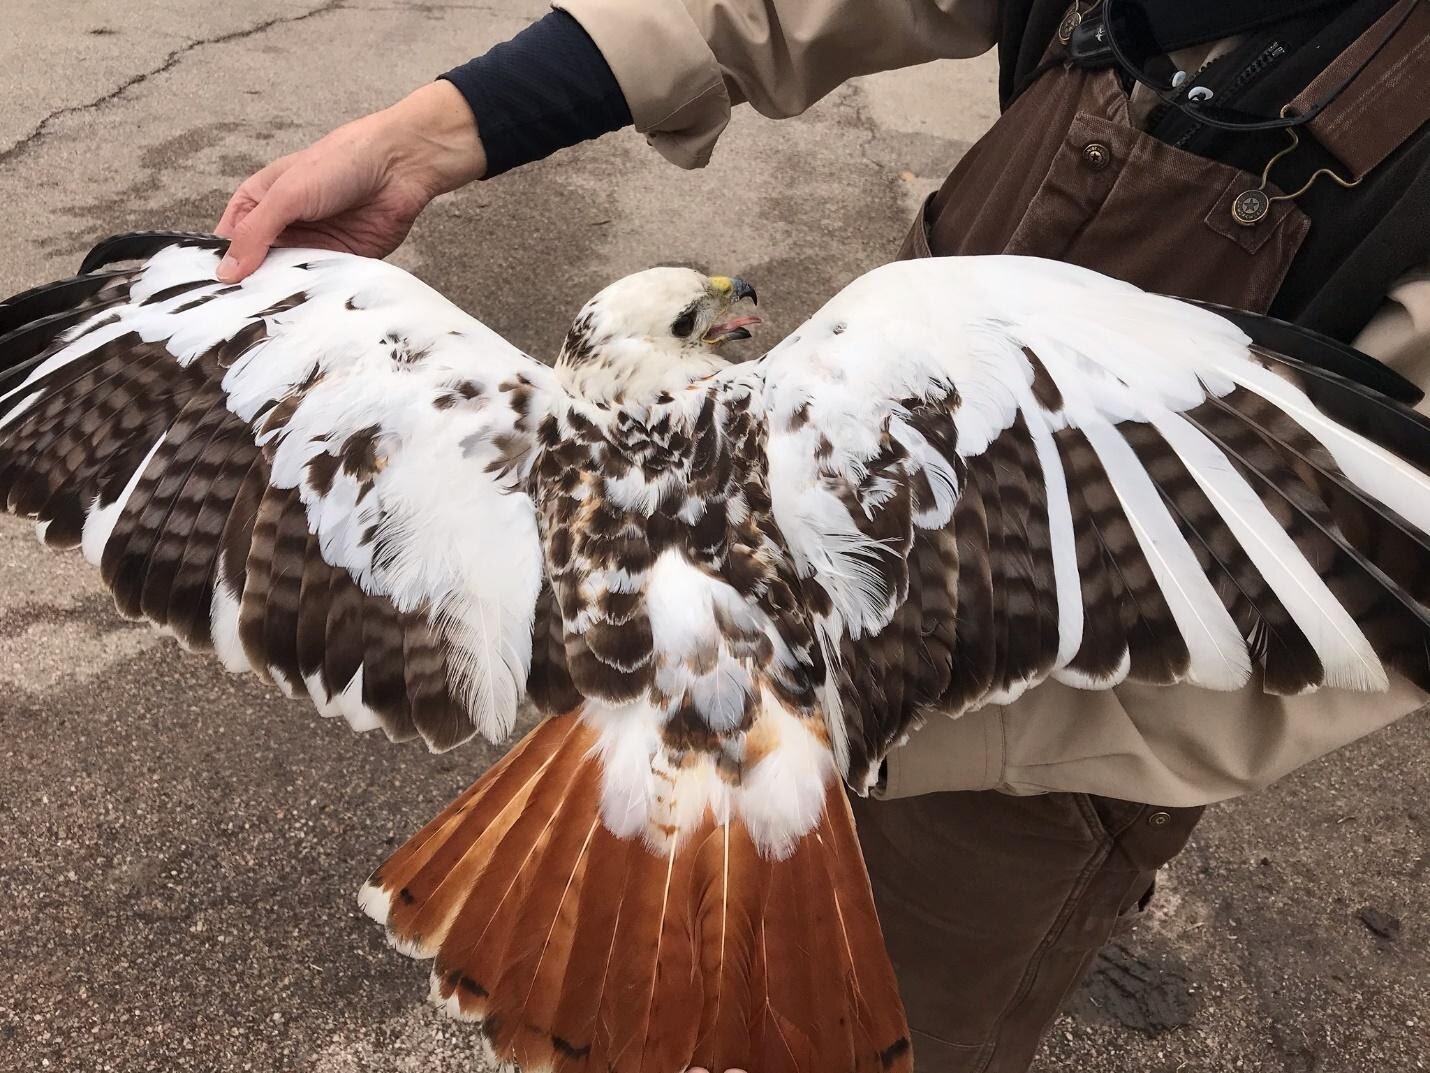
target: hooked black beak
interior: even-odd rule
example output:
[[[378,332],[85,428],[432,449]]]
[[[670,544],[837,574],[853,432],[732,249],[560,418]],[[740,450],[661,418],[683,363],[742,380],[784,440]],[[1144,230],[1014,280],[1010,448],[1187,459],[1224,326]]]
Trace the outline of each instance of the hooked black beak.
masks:
[[[748,327],[761,324],[762,318],[752,313],[736,315],[713,325],[703,336],[704,342],[714,345],[729,341],[752,338]],[[738,277],[712,277],[727,306],[744,299],[754,304],[758,301],[755,288],[746,281]]]
[[[733,300],[742,300],[746,299],[753,303],[758,303],[757,295],[754,287],[746,281],[739,277],[731,277],[732,288],[731,292]]]

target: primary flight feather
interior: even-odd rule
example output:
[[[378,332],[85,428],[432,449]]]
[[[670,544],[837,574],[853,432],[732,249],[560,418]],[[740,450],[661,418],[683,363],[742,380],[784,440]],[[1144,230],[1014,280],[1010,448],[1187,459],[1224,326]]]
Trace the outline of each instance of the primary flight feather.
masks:
[[[1323,687],[1383,691],[1394,674],[1430,689],[1430,425],[1415,412],[1342,374],[1255,343],[1232,319],[1065,265],[1018,257],[934,259],[884,266],[856,280],[759,362],[729,365],[717,348],[758,322],[743,280],[656,268],[613,283],[581,309],[553,366],[533,360],[396,267],[322,251],[281,250],[241,285],[215,283],[219,239],[151,232],[101,244],[77,277],[0,302],[0,503],[98,565],[120,609],[365,729],[447,750],[474,735],[505,736],[528,695],[548,718],[371,876],[359,899],[405,953],[433,958],[432,997],[480,1026],[497,1059],[531,1070],[909,1070],[911,1047],[841,783],[867,791],[885,754],[925,717],[1009,701],[1050,677],[1090,690],[1134,681],[1293,693]]]

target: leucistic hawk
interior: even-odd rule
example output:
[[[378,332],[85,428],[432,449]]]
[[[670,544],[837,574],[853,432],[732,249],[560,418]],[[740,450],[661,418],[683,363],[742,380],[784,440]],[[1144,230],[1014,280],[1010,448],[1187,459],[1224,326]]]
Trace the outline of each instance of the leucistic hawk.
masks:
[[[1090,690],[1132,679],[1221,690],[1383,690],[1397,672],[1430,689],[1430,423],[1354,375],[1395,393],[1405,386],[1352,352],[1268,322],[1220,315],[1063,264],[1012,256],[891,263],[856,280],[758,362],[727,364],[716,347],[754,322],[746,283],[657,267],[613,283],[582,308],[553,367],[534,361],[403,271],[381,262],[309,249],[278,251],[242,285],[214,282],[221,240],[151,232],[101,243],[77,276],[0,304],[0,500],[56,547],[80,547],[112,589],[119,609],[364,729],[449,750],[477,733],[500,739],[529,695],[547,719],[371,876],[359,899],[404,953],[433,959],[432,996],[454,1014],[476,1020],[498,1059],[531,1070],[672,1073],[693,1065],[758,1073],[910,1070],[912,1050],[842,786],[868,790],[885,755],[926,715],[1007,701],[1050,677]]]

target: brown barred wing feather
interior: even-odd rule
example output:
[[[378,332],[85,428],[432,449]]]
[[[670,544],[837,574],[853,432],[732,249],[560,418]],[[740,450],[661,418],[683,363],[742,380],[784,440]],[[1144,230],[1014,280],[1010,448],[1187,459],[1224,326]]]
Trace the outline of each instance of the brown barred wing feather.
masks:
[[[526,683],[542,558],[532,506],[520,484],[535,425],[554,388],[550,374],[412,278],[380,262],[316,251],[281,251],[241,286],[219,285],[212,276],[223,242],[212,237],[154,231],[107,240],[87,260],[84,274],[0,302],[0,505],[34,521],[52,547],[80,547],[99,568],[121,614],[167,628],[189,649],[214,652],[230,670],[252,669],[291,695],[309,695],[320,710],[400,740],[421,736],[433,749],[449,749],[479,730],[498,736],[509,726]],[[544,666],[550,667],[549,625],[542,625]]]
[[[1049,677],[1091,690],[1133,681],[1292,693],[1319,688],[1384,690],[1392,673],[1430,687],[1430,421],[1372,388],[1292,354],[1269,351],[1221,316],[1069,266],[1025,258],[932,259],[886,266],[853,283],[762,362],[775,514],[791,546],[809,601],[830,607],[817,621],[833,660],[827,685],[851,784],[869,786],[885,752],[934,709],[957,715],[985,704],[1007,702]]]

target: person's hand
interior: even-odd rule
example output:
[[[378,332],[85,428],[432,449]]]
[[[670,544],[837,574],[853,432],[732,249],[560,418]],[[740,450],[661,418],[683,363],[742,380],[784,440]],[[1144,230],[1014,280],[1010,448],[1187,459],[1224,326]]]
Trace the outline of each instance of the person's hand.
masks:
[[[385,256],[402,243],[417,216],[433,198],[483,176],[487,162],[472,113],[458,90],[444,80],[422,87],[393,106],[340,127],[306,149],[274,161],[242,183],[231,198],[215,231],[232,242],[217,271],[222,282],[235,282],[254,272],[273,245],[302,246],[346,251],[369,256]]]

